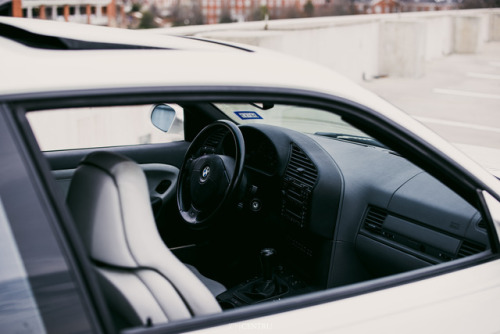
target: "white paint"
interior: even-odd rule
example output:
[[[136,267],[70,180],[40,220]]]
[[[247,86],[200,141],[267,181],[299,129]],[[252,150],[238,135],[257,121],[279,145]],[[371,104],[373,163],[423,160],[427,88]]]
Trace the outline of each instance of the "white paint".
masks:
[[[500,80],[500,75],[496,75],[492,74],[484,73],[468,72],[466,75],[469,77],[479,78],[483,79],[487,79]]]
[[[500,329],[497,311],[500,306],[500,261],[496,260],[479,265],[388,289],[383,289],[378,291],[319,305],[216,327],[208,328],[195,333],[215,333],[219,334],[248,333],[313,333],[317,334],[338,333],[346,334],[363,333],[498,333]]]
[[[500,149],[464,144],[457,143],[453,143],[453,145],[477,162],[487,169],[493,172],[500,170]]]
[[[500,134],[500,128],[486,126],[468,123],[464,123],[462,122],[445,120],[426,117],[414,116],[412,116],[416,119],[424,123],[438,124],[442,125],[458,127],[466,128],[475,130],[495,132]]]
[[[491,94],[475,92],[458,90],[448,89],[435,88],[433,91],[434,93],[451,95],[467,97],[481,98],[490,99],[500,99],[500,95],[496,94]]]

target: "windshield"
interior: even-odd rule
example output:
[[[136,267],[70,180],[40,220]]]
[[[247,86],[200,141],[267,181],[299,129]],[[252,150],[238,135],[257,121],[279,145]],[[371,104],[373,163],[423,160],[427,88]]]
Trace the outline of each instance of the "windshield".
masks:
[[[234,121],[239,124],[259,123],[279,126],[309,134],[317,134],[326,135],[331,134],[331,137],[337,137],[341,135],[347,135],[370,138],[368,135],[342,120],[340,116],[324,110],[290,105],[269,105],[270,109],[264,110],[251,104],[237,104],[219,103],[214,105]]]

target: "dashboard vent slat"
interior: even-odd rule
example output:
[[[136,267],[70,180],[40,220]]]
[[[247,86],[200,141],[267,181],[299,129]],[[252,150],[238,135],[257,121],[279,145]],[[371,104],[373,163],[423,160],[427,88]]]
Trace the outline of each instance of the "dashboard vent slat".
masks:
[[[220,130],[215,131],[209,135],[209,137],[205,140],[204,145],[211,148],[216,149],[223,139],[227,132],[228,131],[224,129],[220,129]]]
[[[461,258],[476,254],[481,252],[485,250],[486,249],[484,246],[476,244],[466,240],[464,240],[461,245],[459,249],[457,254],[457,258]]]
[[[485,230],[486,230],[486,222],[484,220],[480,220],[477,225],[478,227],[479,228]]]
[[[310,212],[310,204],[312,191],[316,183],[318,176],[318,172],[316,166],[312,161],[296,144],[291,143],[291,153],[289,161],[285,171],[282,188],[283,197],[282,202],[281,214],[284,219],[295,227],[303,228],[308,224]]]
[[[285,173],[285,177],[288,176],[307,186],[311,189],[313,188],[316,182],[318,174],[316,167],[309,157],[296,145],[292,143],[292,150],[289,162]]]
[[[386,210],[379,208],[374,207],[370,207],[368,211],[363,224],[364,228],[371,232],[375,234],[381,234],[382,232],[382,226],[384,221],[388,214]]]

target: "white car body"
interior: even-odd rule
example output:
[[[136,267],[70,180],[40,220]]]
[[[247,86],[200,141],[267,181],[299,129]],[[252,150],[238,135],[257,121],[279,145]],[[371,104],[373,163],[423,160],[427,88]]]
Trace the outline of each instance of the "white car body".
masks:
[[[200,87],[234,86],[250,88],[267,87],[277,90],[296,90],[339,97],[366,106],[376,112],[381,120],[405,128],[409,136],[425,139],[426,150],[440,152],[443,157],[488,186],[490,195],[485,192],[493,220],[497,223],[495,238],[500,234],[500,217],[499,213],[500,184],[498,180],[455,148],[418,122],[382,99],[327,69],[289,57],[262,50],[250,53],[232,51],[218,45],[205,48],[190,40],[175,46],[180,50],[137,50],[103,51],[99,50],[65,51],[34,49],[0,38],[0,57],[3,62],[0,84],[0,97],[7,100],[26,93],[40,95],[54,91],[96,90],[110,88]],[[500,261],[492,256],[490,260],[440,275],[434,274],[421,280],[338,300],[326,301],[320,304],[203,329],[195,332],[206,333],[438,333],[500,333],[500,322],[496,313],[500,306]],[[32,21],[0,18],[0,23],[13,24],[37,33],[97,41],[162,47],[170,43],[169,37],[96,28],[68,24],[64,31],[59,31],[60,24],[44,21]],[[339,291],[352,291],[356,286],[338,287]],[[372,280],[359,285],[377,285]],[[190,64],[186,68],[178,64]],[[398,276],[411,275],[407,273]]]

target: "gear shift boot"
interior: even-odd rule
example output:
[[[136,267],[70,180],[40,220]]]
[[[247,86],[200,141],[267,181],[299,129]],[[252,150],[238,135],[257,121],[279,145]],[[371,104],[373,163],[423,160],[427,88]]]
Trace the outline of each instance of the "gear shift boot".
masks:
[[[253,302],[256,302],[278,297],[288,291],[287,285],[282,283],[275,275],[276,255],[276,251],[272,248],[266,248],[261,250],[260,255],[260,259],[262,275],[261,277],[241,288],[237,293],[241,297],[245,297],[245,299],[249,299]]]
[[[261,276],[252,278],[234,287],[218,296],[217,299],[223,309],[228,309],[272,300],[276,300],[303,293],[313,291],[311,287],[308,286],[293,273],[278,264],[276,252],[273,248],[265,248],[260,251]]]

